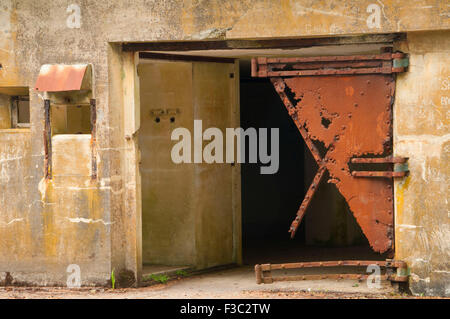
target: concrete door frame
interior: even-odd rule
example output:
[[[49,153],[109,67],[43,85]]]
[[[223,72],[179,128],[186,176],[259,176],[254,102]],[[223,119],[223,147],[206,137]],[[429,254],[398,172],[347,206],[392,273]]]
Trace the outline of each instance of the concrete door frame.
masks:
[[[122,225],[112,226],[112,248],[115,242],[122,243],[124,249],[112,249],[112,265],[132,270],[136,275],[136,281],[139,285],[142,272],[142,211],[141,178],[139,171],[139,151],[137,135],[140,125],[140,111],[139,80],[137,72],[137,65],[139,61],[139,50],[145,50],[146,43],[138,43],[136,47],[129,43],[125,44],[119,43],[109,43],[108,54],[110,76],[109,81],[111,91],[109,101],[112,109],[118,109],[122,120],[120,130],[123,134],[120,166],[124,177],[125,192],[117,202],[121,209],[114,214],[113,218],[123,221]],[[376,44],[392,45],[399,35],[392,34],[363,38],[357,37],[339,37],[327,44],[326,42],[317,44],[321,51],[324,46],[331,45],[338,48],[345,44],[349,46],[356,46]],[[242,219],[240,215],[239,221],[235,220],[235,225],[233,243],[240,249],[235,249],[235,259],[238,264],[242,263],[242,242],[241,225]],[[234,118],[236,127],[240,127],[239,112],[239,73],[235,77],[237,82],[236,97],[238,111]],[[152,50],[158,49],[158,45],[167,50],[168,42],[150,42]],[[271,39],[272,50],[281,49],[287,50],[281,45],[276,47],[276,39]],[[115,238],[114,229],[118,230],[120,234],[126,234],[121,238]],[[239,177],[233,176],[234,182],[240,180],[240,168],[235,170]],[[297,46],[307,51],[310,46],[316,48],[314,43],[306,46]],[[253,47],[250,52],[253,54],[264,49]],[[215,50],[206,47],[203,52],[211,52]],[[180,53],[187,53],[185,49],[176,50]],[[240,182],[239,184],[239,208],[240,206]],[[206,44],[210,41],[195,41],[202,43]],[[226,48],[230,53],[233,48]],[[244,40],[246,44],[252,42]]]

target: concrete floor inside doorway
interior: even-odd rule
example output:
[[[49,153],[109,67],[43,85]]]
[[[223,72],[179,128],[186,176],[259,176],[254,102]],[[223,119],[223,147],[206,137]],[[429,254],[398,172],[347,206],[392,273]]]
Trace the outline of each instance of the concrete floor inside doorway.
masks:
[[[159,284],[147,287],[137,288],[117,289],[113,290],[99,287],[90,287],[75,289],[48,287],[0,287],[0,298],[24,298],[55,299],[102,298],[106,299],[119,298],[139,299],[144,298],[179,298],[184,299],[207,298],[317,298],[411,298],[414,297],[397,293],[387,282],[383,283],[380,289],[369,289],[365,282],[359,282],[355,280],[328,280],[285,282],[280,282],[272,284],[256,285],[252,266],[243,266],[229,269],[176,279],[163,284]]]
[[[171,279],[158,283],[154,282],[149,286],[137,288],[111,289],[103,287],[85,287],[74,289],[51,287],[0,287],[0,298],[48,298],[52,299],[81,298],[127,298],[131,299],[152,298],[162,299],[169,298],[183,299],[236,298],[414,298],[400,293],[388,282],[382,282],[379,289],[367,287],[366,281],[350,280],[337,280],[331,279],[284,282],[276,282],[272,284],[256,284],[254,269],[254,263],[278,263],[299,261],[353,259],[378,260],[385,258],[370,250],[368,246],[340,247],[311,247],[305,246],[299,249],[298,245],[284,245],[284,249],[280,249],[279,243],[268,242],[255,246],[247,251],[244,266],[235,266],[195,273],[181,267],[145,266],[143,275],[154,274],[161,279],[164,275]],[[323,274],[323,269],[301,269],[296,273],[315,274]],[[349,270],[337,267],[328,269],[328,272],[344,273]],[[364,273],[365,269],[352,269]],[[274,272],[273,276],[282,274]],[[151,283],[143,282],[144,286]],[[274,244],[278,249],[269,245]]]

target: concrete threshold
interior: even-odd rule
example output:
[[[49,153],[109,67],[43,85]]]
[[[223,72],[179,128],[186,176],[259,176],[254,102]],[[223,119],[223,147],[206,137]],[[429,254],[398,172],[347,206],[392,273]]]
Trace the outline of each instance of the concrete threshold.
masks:
[[[191,266],[180,266],[158,265],[150,265],[148,264],[143,266],[142,274],[142,278],[141,282],[139,286],[144,287],[164,283],[175,280],[193,276],[202,275],[210,273],[214,273],[238,267],[240,267],[236,264],[229,264],[217,266],[201,269],[196,269]]]

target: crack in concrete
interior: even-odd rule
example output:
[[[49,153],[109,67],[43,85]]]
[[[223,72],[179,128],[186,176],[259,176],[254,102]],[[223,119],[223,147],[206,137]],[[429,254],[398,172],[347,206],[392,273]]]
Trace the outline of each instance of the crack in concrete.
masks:
[[[25,220],[22,218],[16,218],[12,219],[12,220],[8,222],[4,222],[0,221],[0,224],[7,226],[8,226],[14,223],[19,222]]]

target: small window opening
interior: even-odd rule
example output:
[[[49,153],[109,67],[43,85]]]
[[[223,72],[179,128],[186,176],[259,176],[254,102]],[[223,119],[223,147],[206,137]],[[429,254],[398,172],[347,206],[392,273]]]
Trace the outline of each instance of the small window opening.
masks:
[[[97,178],[97,165],[95,156],[96,140],[96,104],[95,99],[90,99],[88,103],[81,101],[79,103],[67,104],[76,100],[68,97],[63,99],[63,103],[59,102],[52,102],[48,98],[44,102],[45,130],[45,149],[46,159],[45,166],[46,178],[52,179],[52,137],[56,135],[66,135],[77,134],[84,135],[89,134],[91,137],[91,165],[92,169],[91,176],[93,179]]]
[[[29,96],[11,96],[11,128],[19,128],[30,127],[30,105]]]
[[[25,128],[30,126],[30,106],[29,93],[28,87],[0,87],[0,129],[6,129]]]
[[[91,119],[90,104],[88,103],[68,104],[71,102],[67,102],[67,104],[59,103],[51,103],[51,121],[52,131],[53,135],[64,134],[91,134],[92,127],[91,126]]]

